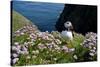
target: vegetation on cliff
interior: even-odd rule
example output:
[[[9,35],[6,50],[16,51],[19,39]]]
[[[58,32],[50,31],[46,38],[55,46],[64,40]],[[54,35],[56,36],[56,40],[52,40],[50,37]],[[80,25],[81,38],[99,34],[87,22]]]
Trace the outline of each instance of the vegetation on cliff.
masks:
[[[23,24],[25,20],[24,21],[21,17],[17,22],[18,17],[17,16],[12,16],[15,18],[16,17],[16,19],[15,19],[14,19],[12,23],[15,23],[16,20],[16,24],[12,27],[14,28],[14,32],[11,33],[13,33],[11,49],[11,64],[15,66],[29,65],[46,64],[64,63],[77,62],[94,61],[98,60],[97,59],[97,34],[92,32],[87,33],[84,37],[82,34],[75,33],[74,31],[74,39],[72,41],[63,39],[58,31],[52,31],[50,34],[48,31],[44,32],[39,31],[35,29],[34,25],[29,25]],[[16,25],[18,25],[18,23],[20,24],[21,22],[22,26],[18,27]],[[14,13],[16,13],[15,11]]]

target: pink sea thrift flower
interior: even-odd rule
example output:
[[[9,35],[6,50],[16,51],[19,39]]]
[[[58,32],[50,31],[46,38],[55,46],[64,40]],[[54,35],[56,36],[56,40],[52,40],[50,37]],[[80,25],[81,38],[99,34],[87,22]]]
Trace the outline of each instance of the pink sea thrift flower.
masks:
[[[18,58],[14,58],[12,61],[13,65],[14,64],[20,59]]]
[[[33,32],[31,35],[30,33],[30,38],[33,39],[37,39],[37,37]]]
[[[54,41],[58,44],[61,44],[61,41],[58,39],[57,39]]]
[[[27,51],[27,48],[24,46],[22,46],[21,50],[22,48],[22,51]]]
[[[62,46],[62,50],[66,52],[70,51],[69,50],[67,46]]]
[[[18,49],[16,46],[12,46],[12,50],[15,51],[19,50]]]
[[[48,48],[53,48],[53,45],[50,43],[48,43],[46,44]]]
[[[38,46],[39,49],[45,49],[47,47],[43,44],[39,43]]]
[[[11,55],[15,58],[18,57],[18,54],[14,53]]]

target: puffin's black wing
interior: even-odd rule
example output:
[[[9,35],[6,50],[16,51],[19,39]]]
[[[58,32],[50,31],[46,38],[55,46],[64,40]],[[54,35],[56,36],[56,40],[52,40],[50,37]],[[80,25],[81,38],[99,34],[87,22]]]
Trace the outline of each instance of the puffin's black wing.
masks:
[[[72,31],[73,38],[74,36],[74,31],[73,26],[70,26],[70,30]]]

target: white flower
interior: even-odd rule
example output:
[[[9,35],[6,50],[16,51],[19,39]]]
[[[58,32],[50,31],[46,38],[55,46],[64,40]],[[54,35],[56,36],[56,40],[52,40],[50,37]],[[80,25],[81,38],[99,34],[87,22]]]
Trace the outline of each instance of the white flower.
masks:
[[[43,37],[43,33],[41,32],[39,32],[35,34],[39,35],[37,36],[39,37]]]
[[[39,50],[34,51],[33,49],[32,53],[35,54],[39,54]]]
[[[20,30],[17,30],[16,33],[20,33]]]
[[[18,57],[18,54],[14,53],[11,55],[15,58]]]
[[[73,59],[78,59],[77,55],[72,56],[75,58]]]
[[[29,52],[27,51],[20,51],[20,54],[27,55],[25,54],[29,54]]]
[[[90,56],[94,56],[94,53],[89,53]]]
[[[55,46],[56,44],[53,42],[50,43]]]
[[[92,46],[88,46],[89,49],[92,49]]]
[[[31,59],[31,57],[29,56],[27,56],[26,59]]]
[[[79,44],[82,46],[83,44],[84,43]]]
[[[25,42],[24,45],[27,49],[29,44],[28,43],[28,42]]]
[[[51,39],[47,36],[43,36],[42,39],[47,40]]]
[[[96,47],[93,47],[94,50],[96,50]]]
[[[58,58],[54,58],[52,59],[56,61],[57,59]]]
[[[39,50],[36,50],[35,53],[38,54],[39,54]]]
[[[38,46],[39,49],[45,49],[47,47],[43,44],[39,43]]]
[[[17,42],[15,42],[14,45],[16,45],[16,46],[20,44]]]
[[[31,43],[32,42],[36,41],[36,37],[35,39],[31,39]]]
[[[32,53],[33,54],[36,52],[33,50]]]
[[[28,45],[28,43],[26,42],[24,42],[24,45]]]
[[[14,58],[12,61],[13,65],[14,64],[20,59],[18,58]]]
[[[69,48],[69,52],[71,52],[75,51],[75,48],[71,48],[70,50]]]
[[[36,58],[38,56],[33,55],[32,58]]]
[[[21,54],[21,50],[17,50],[17,53],[20,54]]]
[[[61,41],[58,39],[57,39],[54,41],[58,44],[61,44]]]
[[[34,46],[35,44],[33,41],[31,45]]]
[[[20,30],[18,30],[15,32],[15,36],[20,36]]]
[[[24,35],[24,32],[21,32],[20,35]]]
[[[54,49],[59,50],[60,50],[60,47],[57,47]]]
[[[63,51],[68,52],[68,47],[64,46],[62,46],[62,50],[65,50]]]
[[[92,49],[93,50],[89,50],[94,53],[96,52],[96,51]]]
[[[53,45],[54,49],[56,50],[60,50],[60,47],[57,45]]]
[[[12,50],[17,51],[19,49],[15,46],[12,46]]]
[[[54,36],[50,34],[48,36],[52,38],[53,40],[54,38]]]
[[[31,35],[30,33],[30,38],[35,39],[33,40],[37,39],[37,37],[33,32]]]

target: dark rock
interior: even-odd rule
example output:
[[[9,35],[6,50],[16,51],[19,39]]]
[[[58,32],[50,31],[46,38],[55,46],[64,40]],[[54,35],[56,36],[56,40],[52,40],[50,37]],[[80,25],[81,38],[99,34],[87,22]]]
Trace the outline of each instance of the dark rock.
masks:
[[[60,17],[56,23],[55,28],[56,26],[56,29],[60,32],[65,29],[64,25],[63,24],[67,21],[71,21],[74,28],[74,30],[75,32],[84,34],[88,32],[93,32],[97,33],[97,6],[94,6],[90,5],[92,6],[86,5],[79,5],[65,4],[64,10],[63,11],[60,16]]]

